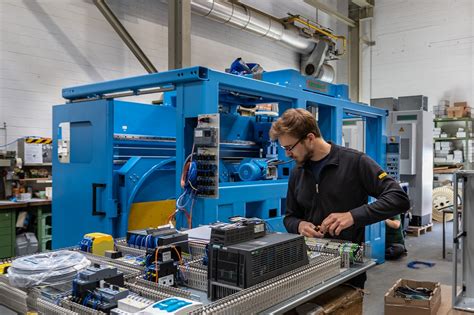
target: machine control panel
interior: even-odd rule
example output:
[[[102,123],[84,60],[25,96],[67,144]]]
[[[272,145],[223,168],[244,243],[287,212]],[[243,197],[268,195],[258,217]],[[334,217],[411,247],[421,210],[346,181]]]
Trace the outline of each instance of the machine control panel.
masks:
[[[195,158],[197,169],[197,196],[207,198],[218,198],[219,184],[219,145],[220,141],[219,132],[219,127],[220,123],[219,114],[206,114],[198,116],[198,124],[194,131],[194,144],[197,149],[197,154]]]
[[[422,125],[418,119],[419,116],[415,113],[404,114],[403,112],[391,112],[390,114],[391,122],[390,129],[390,134],[395,135],[399,137],[400,156],[399,171],[400,175],[416,175],[417,169],[416,170],[417,152],[419,149],[417,142],[417,133],[422,131],[420,126]],[[421,148],[423,144],[419,144]]]
[[[387,138],[386,151],[386,173],[397,181],[400,181],[400,172],[399,174],[400,168],[400,137],[396,136],[390,136]]]

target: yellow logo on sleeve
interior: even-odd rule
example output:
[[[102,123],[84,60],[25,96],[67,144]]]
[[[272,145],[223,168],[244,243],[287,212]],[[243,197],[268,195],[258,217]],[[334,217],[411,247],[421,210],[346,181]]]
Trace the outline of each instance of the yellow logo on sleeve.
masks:
[[[382,172],[379,176],[378,174],[378,178],[381,180],[387,176],[387,173],[386,172]]]

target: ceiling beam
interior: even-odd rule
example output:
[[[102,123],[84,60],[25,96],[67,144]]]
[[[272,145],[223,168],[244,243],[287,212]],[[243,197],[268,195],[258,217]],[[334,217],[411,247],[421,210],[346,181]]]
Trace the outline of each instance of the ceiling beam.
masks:
[[[339,13],[332,8],[322,3],[318,0],[304,0],[304,2],[322,11],[338,20],[347,25],[351,27],[355,27],[357,23],[353,20]]]

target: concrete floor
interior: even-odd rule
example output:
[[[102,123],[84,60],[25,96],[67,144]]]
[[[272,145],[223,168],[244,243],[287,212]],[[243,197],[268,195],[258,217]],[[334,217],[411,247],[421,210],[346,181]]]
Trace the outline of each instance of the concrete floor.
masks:
[[[364,298],[364,314],[384,314],[384,295],[393,284],[400,278],[427,281],[436,281],[444,284],[451,285],[452,277],[452,265],[451,261],[452,241],[452,222],[447,224],[447,231],[446,236],[447,242],[447,259],[442,260],[442,224],[438,223],[434,223],[433,230],[419,237],[408,236],[405,241],[407,247],[408,255],[397,261],[387,261],[383,264],[377,266],[368,271],[368,278],[365,288],[368,293]],[[411,269],[406,266],[408,262],[419,260],[437,263],[431,268],[416,269]]]

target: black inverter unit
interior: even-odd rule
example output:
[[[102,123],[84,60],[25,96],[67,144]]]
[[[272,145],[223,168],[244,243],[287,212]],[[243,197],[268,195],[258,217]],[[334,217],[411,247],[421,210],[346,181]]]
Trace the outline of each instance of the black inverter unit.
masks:
[[[294,234],[287,234],[273,233],[260,238],[229,246],[223,246],[210,244],[208,270],[208,297],[213,300],[218,299],[233,293],[295,269],[308,264],[307,247],[303,236]]]
[[[266,236],[266,231],[265,222],[262,220],[245,221],[234,223],[221,223],[215,224],[211,226],[211,232],[210,243],[217,245],[226,246],[244,242],[261,237]]]

